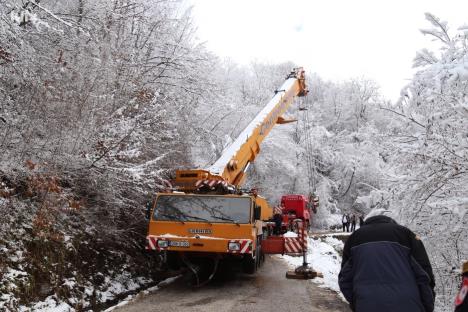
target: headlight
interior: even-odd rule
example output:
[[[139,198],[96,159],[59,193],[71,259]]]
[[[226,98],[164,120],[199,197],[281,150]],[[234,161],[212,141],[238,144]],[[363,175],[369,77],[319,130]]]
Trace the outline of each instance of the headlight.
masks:
[[[240,249],[240,243],[236,242],[229,242],[228,245],[228,250],[233,251],[239,251]]]
[[[167,248],[168,246],[168,241],[164,240],[158,240],[157,243],[158,247],[161,248]]]

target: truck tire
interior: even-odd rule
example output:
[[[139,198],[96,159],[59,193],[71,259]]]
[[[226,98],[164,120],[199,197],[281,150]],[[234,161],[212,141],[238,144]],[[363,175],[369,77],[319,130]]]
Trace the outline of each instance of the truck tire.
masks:
[[[260,266],[260,248],[261,248],[259,244],[257,242],[257,245],[255,253],[255,262],[256,270],[258,270]]]
[[[254,259],[252,255],[247,255],[243,258],[242,265],[242,269],[244,273],[249,274],[254,274],[256,271],[257,267],[256,263],[257,265],[256,259]]]
[[[261,267],[265,260],[265,256],[263,252],[261,243],[262,239],[262,236],[258,236],[257,240],[256,259],[257,269]]]
[[[175,252],[166,252],[166,264],[169,269],[173,271],[176,271],[180,269],[182,265],[179,254]]]

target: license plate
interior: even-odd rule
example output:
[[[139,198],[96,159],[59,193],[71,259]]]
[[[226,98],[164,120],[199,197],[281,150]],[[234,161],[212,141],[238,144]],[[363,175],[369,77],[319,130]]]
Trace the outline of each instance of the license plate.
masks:
[[[187,241],[169,241],[169,246],[172,247],[189,247],[189,242]]]

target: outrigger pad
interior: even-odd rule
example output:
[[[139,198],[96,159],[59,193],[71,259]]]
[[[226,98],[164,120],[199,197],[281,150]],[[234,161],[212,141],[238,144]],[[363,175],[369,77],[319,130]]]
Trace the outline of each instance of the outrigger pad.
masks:
[[[296,270],[291,270],[287,271],[286,276],[286,278],[291,279],[312,279],[318,277],[322,277],[323,279],[323,274],[319,272],[315,271],[311,268],[307,266],[301,266],[294,269]]]

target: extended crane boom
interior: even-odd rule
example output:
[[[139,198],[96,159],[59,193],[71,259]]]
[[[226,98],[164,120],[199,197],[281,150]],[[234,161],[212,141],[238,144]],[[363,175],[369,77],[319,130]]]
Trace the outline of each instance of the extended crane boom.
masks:
[[[176,175],[175,183],[182,191],[192,191],[199,186],[200,181],[215,181],[225,182],[236,187],[241,186],[245,179],[245,174],[250,164],[254,161],[260,150],[260,145],[276,123],[286,123],[288,121],[281,117],[285,113],[295,96],[305,96],[308,92],[305,82],[305,73],[303,68],[295,68],[288,76],[286,80],[270,101],[257,115],[241,133],[233,143],[226,149],[218,160],[207,169],[183,170],[177,170]]]

